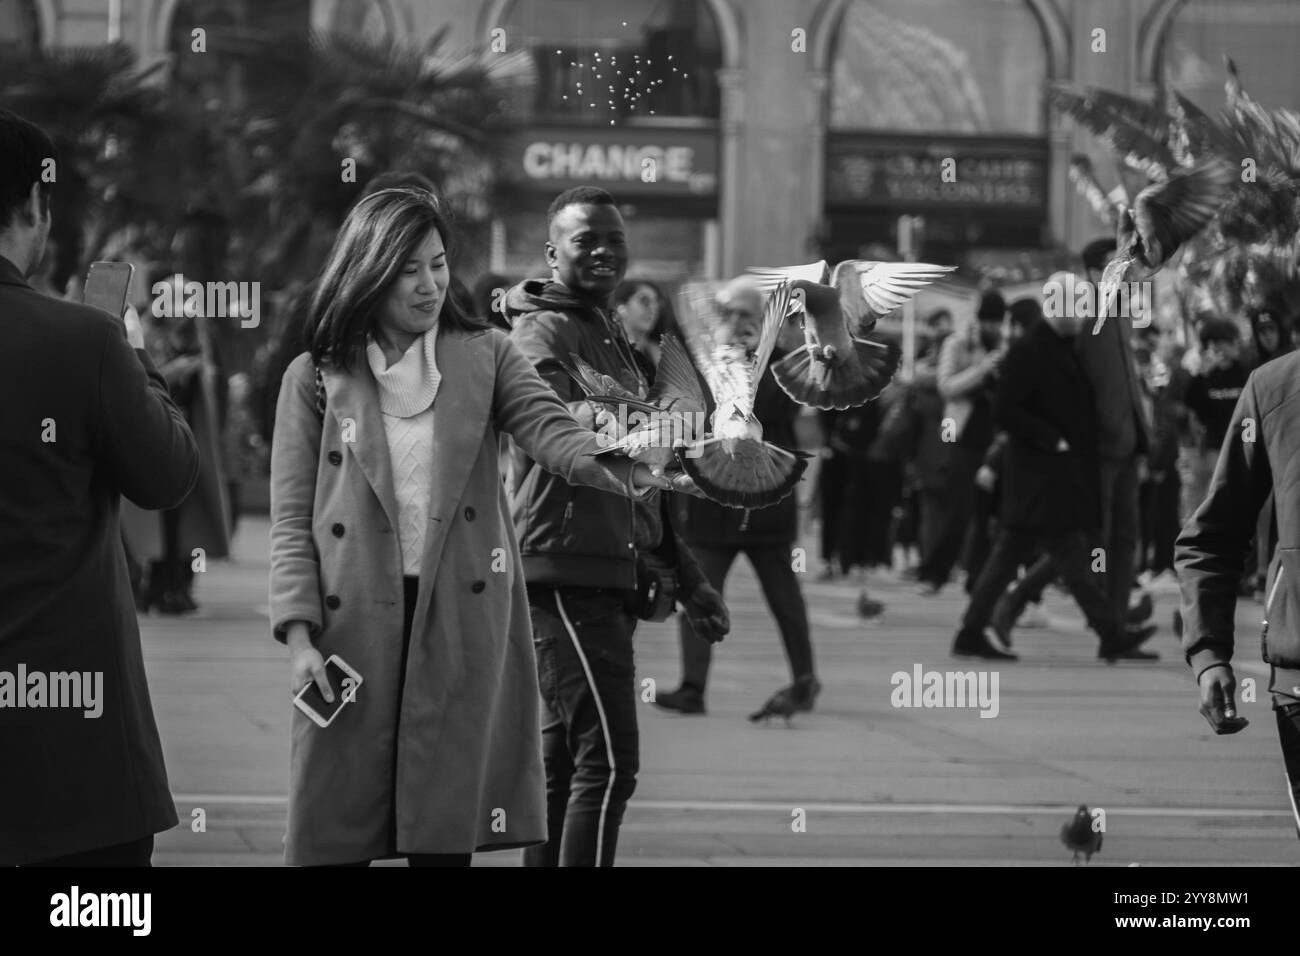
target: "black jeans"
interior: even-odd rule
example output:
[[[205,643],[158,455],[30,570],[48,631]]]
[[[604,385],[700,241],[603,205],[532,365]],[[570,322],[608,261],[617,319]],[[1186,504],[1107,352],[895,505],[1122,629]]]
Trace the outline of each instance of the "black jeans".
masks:
[[[611,589],[530,585],[528,591],[541,697],[543,751],[547,780],[548,843],[524,850],[525,866],[613,866],[619,830],[627,803],[635,789],[639,758],[633,637],[636,621],[625,609],[627,592]]]
[[[1096,541],[1105,551],[1106,570],[1099,573],[1100,585],[1110,603],[1113,616],[1122,626],[1126,619],[1137,557],[1138,523],[1137,459],[1131,458],[1123,461],[1103,460],[1100,465],[1101,487],[1102,527]],[[1058,574],[1060,568],[1049,553],[1040,558],[1008,594],[1005,603],[1005,611],[1010,623],[1014,622],[1027,601],[1041,600],[1042,591]]]
[[[1296,703],[1274,708],[1277,718],[1279,737],[1289,789],[1290,802],[1298,837],[1300,837],[1300,703]]]
[[[1091,628],[1108,644],[1118,637],[1122,619],[1117,619],[1112,606],[1091,568],[1091,555],[1088,538],[1082,533],[1042,536],[1015,529],[1003,529],[975,586],[962,621],[960,638],[974,639],[981,635],[990,622],[994,608],[1022,564],[1030,558],[1039,544],[1054,561]]]
[[[796,573],[791,565],[791,546],[784,544],[713,546],[693,544],[691,548],[709,584],[722,595],[727,575],[737,556],[742,552],[748,557],[776,623],[794,679],[813,674],[813,655],[806,608]],[[703,694],[706,688],[712,645],[695,634],[685,615],[679,615],[679,635],[682,658],[682,686],[689,685]]]
[[[927,493],[924,506],[932,511],[931,519],[927,523],[931,533],[930,540],[922,543],[923,556],[917,575],[919,581],[941,587],[947,584],[963,553],[975,503],[975,476],[983,460],[986,448],[978,445],[956,443],[947,448],[947,460],[943,466],[944,483],[942,493]]]
[[[126,843],[79,852],[31,863],[24,865],[30,867],[151,867],[151,859],[154,846],[154,835]]]

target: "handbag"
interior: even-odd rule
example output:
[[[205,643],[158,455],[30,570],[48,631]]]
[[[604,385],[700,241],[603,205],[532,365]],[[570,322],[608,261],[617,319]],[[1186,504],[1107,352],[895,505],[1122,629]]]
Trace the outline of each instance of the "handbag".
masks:
[[[662,622],[672,614],[676,605],[678,589],[678,582],[675,569],[653,555],[654,554],[638,554],[635,567],[635,587],[629,599],[628,612],[641,620]]]

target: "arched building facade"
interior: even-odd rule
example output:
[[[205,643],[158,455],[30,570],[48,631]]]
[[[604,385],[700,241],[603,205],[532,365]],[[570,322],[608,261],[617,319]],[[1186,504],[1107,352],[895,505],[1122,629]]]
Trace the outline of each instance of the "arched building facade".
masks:
[[[525,105],[527,132],[513,165],[525,190],[503,224],[498,258],[513,272],[541,263],[537,226],[550,196],[576,178],[606,183],[629,208],[635,254],[657,274],[733,273],[746,266],[841,256],[895,241],[898,215],[925,216],[927,245],[946,260],[974,249],[1078,248],[1105,229],[1073,192],[1066,169],[1074,151],[1103,156],[1087,135],[1046,107],[1045,91],[1053,84],[1094,85],[1148,98],[1171,82],[1211,110],[1222,104],[1222,53],[1237,59],[1245,83],[1264,103],[1300,108],[1300,74],[1288,68],[1300,51],[1300,4],[1289,0],[587,0],[303,0],[302,22],[312,28],[420,39],[447,27],[449,45],[531,50],[539,74],[537,95]],[[0,43],[34,41],[47,46],[99,43],[113,32],[140,49],[145,62],[166,56],[180,0],[0,0]],[[655,92],[597,73],[596,53],[604,65],[641,67]],[[644,61],[663,72],[670,49],[699,70],[650,74]],[[935,185],[946,158],[954,159],[958,182]],[[642,178],[642,159],[654,160],[654,180]]]

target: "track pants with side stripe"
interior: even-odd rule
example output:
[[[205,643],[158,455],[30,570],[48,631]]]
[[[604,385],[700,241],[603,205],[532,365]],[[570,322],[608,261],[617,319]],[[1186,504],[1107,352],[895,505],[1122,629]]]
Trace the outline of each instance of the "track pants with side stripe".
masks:
[[[1289,791],[1290,805],[1294,819],[1297,837],[1300,837],[1300,704],[1289,703],[1281,705],[1275,704],[1279,736],[1279,741],[1281,746]]]
[[[541,697],[541,721],[547,785],[548,843],[524,851],[525,866],[613,866],[619,829],[627,803],[635,789],[639,758],[633,638],[636,620],[624,610],[626,593],[621,590],[530,585],[528,591]]]

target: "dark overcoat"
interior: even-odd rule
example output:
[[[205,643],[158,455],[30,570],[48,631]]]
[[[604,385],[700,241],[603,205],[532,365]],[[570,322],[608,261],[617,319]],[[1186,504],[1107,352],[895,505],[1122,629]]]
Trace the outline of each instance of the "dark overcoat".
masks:
[[[130,348],[121,322],[96,309],[43,296],[29,287],[11,262],[0,260],[0,595],[0,867],[138,840],[177,823],[146,680],[135,606],[119,529],[119,502],[123,495],[144,509],[175,507],[195,485],[200,465],[195,441],[165,382],[144,351]],[[9,693],[21,673],[101,675],[95,717],[85,707],[16,707]]]

